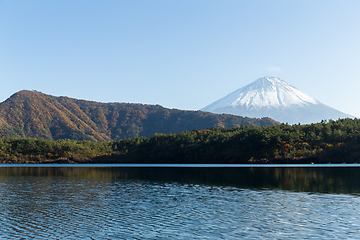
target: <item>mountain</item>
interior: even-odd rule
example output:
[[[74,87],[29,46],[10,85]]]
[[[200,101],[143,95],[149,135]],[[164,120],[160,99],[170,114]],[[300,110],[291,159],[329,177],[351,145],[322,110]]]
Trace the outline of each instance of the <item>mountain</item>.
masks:
[[[278,121],[281,122],[293,124],[300,123],[304,124],[307,123],[319,122],[322,120],[345,118],[353,118],[353,116],[344,113],[325,105],[308,95],[295,88],[279,78],[271,77],[265,77],[256,80],[252,83],[241,88],[205,107],[200,110],[215,113],[224,113],[250,117],[269,117]]]
[[[214,127],[226,127],[230,128],[242,125],[252,125],[261,126],[279,124],[279,123],[269,118],[259,119],[253,119],[245,117],[241,117],[225,114],[215,114],[198,111],[186,111],[174,109],[168,109],[158,105],[150,105],[126,103],[102,103],[75,99],[67,97],[57,97],[44,94],[40,92],[23,90],[14,94],[4,102],[0,103],[0,137],[11,137],[24,138],[29,137],[55,140],[60,139],[88,140],[97,141],[108,141],[141,136],[150,137],[155,133],[177,133],[189,130],[199,130]]]

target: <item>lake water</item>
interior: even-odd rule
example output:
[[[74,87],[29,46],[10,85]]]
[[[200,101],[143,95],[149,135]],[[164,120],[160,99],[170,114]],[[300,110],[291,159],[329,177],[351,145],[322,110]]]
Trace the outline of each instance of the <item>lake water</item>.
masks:
[[[30,167],[16,166],[9,167],[2,165],[0,169],[0,239],[19,239],[23,238],[46,239],[259,239],[302,239],[306,238],[341,239],[357,239],[360,235],[360,167],[347,165],[331,166],[280,167],[272,166],[218,167],[197,165],[184,167],[131,165],[126,167],[92,166],[83,167],[58,165]]]

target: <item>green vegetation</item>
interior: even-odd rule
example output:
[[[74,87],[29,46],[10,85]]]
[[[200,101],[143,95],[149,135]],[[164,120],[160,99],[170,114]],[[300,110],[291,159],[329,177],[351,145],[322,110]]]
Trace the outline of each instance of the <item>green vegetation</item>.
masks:
[[[71,140],[59,140],[55,141],[35,139],[20,139],[6,138],[0,139],[0,160],[4,163],[43,163],[47,162],[52,163],[226,163],[299,163],[356,162],[360,160],[360,119],[341,119],[339,120],[306,125],[289,125],[285,124],[259,127],[255,126],[244,126],[233,128],[215,128],[182,132],[177,134],[155,134],[150,138],[140,137],[108,142],[94,142],[86,140],[81,141]]]

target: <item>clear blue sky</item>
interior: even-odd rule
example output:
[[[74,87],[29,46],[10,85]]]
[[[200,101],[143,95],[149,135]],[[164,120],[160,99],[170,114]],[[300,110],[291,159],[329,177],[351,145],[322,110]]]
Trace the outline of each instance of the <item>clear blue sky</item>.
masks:
[[[199,109],[258,78],[266,76],[279,77],[325,104],[360,118],[360,0],[349,1],[313,0],[256,1],[166,0],[123,1],[119,0],[64,0],[60,1],[36,0],[29,1],[0,0],[0,102],[21,89],[37,90],[47,94],[105,102],[131,102],[162,105],[169,108],[190,109]]]

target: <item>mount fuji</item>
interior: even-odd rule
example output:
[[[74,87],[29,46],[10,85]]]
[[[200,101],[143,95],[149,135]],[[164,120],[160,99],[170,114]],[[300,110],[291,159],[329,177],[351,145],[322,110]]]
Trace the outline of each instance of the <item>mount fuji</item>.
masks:
[[[353,116],[349,115],[323,104],[312,97],[304,93],[280,79],[275,77],[266,77],[255,80],[256,81],[237,90],[220,99],[200,110],[215,113],[224,113],[243,116],[260,118],[263,117],[269,117],[281,122],[292,124],[300,123],[303,124],[318,122],[331,119],[336,120],[340,118],[354,118]]]

